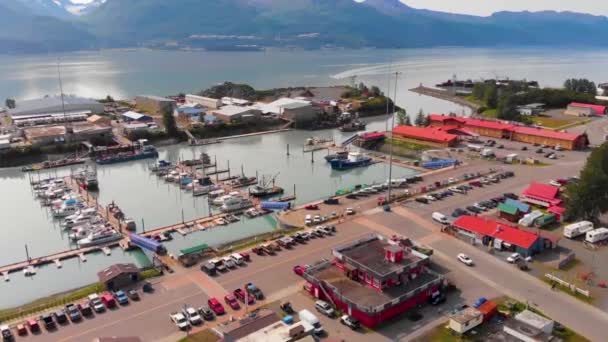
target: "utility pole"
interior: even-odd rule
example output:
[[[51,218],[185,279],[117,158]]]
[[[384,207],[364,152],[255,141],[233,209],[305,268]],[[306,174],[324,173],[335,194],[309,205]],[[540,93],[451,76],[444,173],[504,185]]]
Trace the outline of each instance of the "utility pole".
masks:
[[[389,71],[387,79],[387,91],[385,95],[386,99],[386,114],[387,116],[385,124],[385,132],[388,132],[388,128],[390,105],[389,101],[390,99],[391,79],[392,72],[391,74],[392,66],[392,59],[389,65]],[[391,138],[392,140],[392,135]]]
[[[387,205],[391,206],[390,205],[392,192],[392,175],[393,153],[393,137],[392,132],[394,128],[394,121],[397,96],[397,92],[398,78],[401,72],[395,71],[395,90],[393,102],[393,112],[391,118],[391,128],[390,132],[391,136],[391,143],[389,147],[389,171],[388,188],[388,192]]]

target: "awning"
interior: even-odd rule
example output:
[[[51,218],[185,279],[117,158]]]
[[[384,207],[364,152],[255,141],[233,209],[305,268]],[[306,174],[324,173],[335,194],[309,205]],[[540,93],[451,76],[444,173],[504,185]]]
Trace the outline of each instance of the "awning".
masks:
[[[180,250],[180,255],[186,255],[203,252],[204,251],[210,248],[209,247],[207,244],[202,244],[188,248]]]

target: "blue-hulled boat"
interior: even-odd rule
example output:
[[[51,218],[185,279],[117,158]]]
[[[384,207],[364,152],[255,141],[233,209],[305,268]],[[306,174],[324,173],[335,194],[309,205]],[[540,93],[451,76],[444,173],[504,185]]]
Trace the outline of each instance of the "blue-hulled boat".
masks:
[[[330,160],[331,168],[337,170],[345,170],[354,168],[367,166],[371,164],[373,158],[365,156],[358,152],[351,152],[348,154],[348,158],[344,159],[334,159]]]

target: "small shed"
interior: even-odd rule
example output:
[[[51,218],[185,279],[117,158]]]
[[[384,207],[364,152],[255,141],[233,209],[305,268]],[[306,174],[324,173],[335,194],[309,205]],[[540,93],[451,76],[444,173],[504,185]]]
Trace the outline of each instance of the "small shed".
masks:
[[[525,310],[515,316],[515,320],[526,323],[548,334],[552,333],[554,326],[554,321],[544,317],[529,310]]]
[[[132,111],[124,112],[121,116],[124,121],[129,122],[133,122],[146,123],[151,122],[154,120],[151,116]]]
[[[449,322],[449,328],[459,334],[463,334],[479,325],[483,322],[483,314],[478,310],[472,307],[468,307],[458,312],[450,317]]]
[[[111,124],[111,119],[107,116],[103,116],[95,114],[87,118],[87,122],[97,125],[102,126],[110,126]]]
[[[140,280],[139,268],[132,263],[123,263],[119,264],[115,264],[108,267],[97,273],[99,282],[105,285],[107,289],[114,290],[134,284]]]
[[[511,206],[516,207],[522,215],[527,214],[530,210],[531,209],[530,205],[517,200],[512,200],[514,199],[507,198],[504,203]]]
[[[547,209],[548,213],[554,214],[556,217],[557,221],[562,222],[563,222],[563,217],[566,210],[564,207],[560,206],[551,206],[548,210]]]
[[[498,207],[499,215],[499,217],[509,221],[512,222],[516,222],[520,219],[521,215],[521,214],[517,207],[504,203],[500,203]]]
[[[486,301],[481,306],[480,305],[478,309],[483,315],[483,322],[487,322],[488,321],[497,313],[498,309],[497,303],[493,301]]]

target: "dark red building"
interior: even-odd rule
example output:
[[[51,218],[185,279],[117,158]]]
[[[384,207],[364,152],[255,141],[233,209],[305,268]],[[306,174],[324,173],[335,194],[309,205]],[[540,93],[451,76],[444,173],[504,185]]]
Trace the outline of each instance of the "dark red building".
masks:
[[[337,308],[357,319],[366,327],[373,327],[428,301],[433,293],[437,293],[443,281],[443,276],[429,269],[429,256],[414,250],[412,241],[408,239],[390,240],[380,235],[370,234],[358,240],[333,249],[334,261],[325,260],[307,269],[303,275],[308,283],[304,286],[313,296],[333,303]]]

